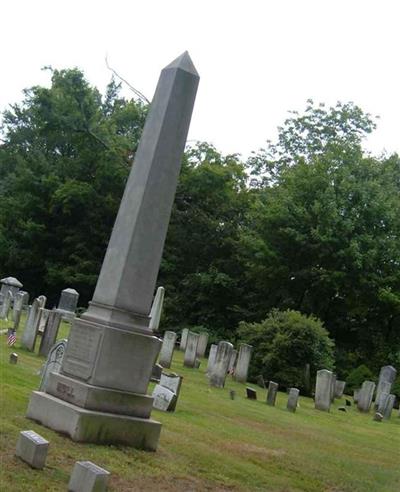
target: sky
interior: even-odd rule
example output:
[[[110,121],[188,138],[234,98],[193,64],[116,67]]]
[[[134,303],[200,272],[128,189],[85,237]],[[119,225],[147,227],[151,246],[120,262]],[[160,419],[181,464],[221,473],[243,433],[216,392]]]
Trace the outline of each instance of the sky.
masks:
[[[365,111],[380,117],[377,130],[366,141],[365,148],[375,154],[400,152],[399,128],[400,106],[399,28],[400,4],[398,0],[159,0],[67,0],[2,0],[0,12],[1,71],[0,94],[0,110],[22,99],[22,90],[35,84],[49,85],[50,74],[41,70],[43,66],[66,68],[78,67],[83,70],[89,82],[103,92],[111,76],[105,61],[151,100],[160,70],[184,51],[188,50],[201,78],[188,139],[210,142],[224,153],[240,153],[244,158],[264,145],[267,139],[274,139],[289,110],[304,111],[307,98],[333,106],[338,101],[353,101]],[[124,96],[133,96],[128,88],[124,88]]]

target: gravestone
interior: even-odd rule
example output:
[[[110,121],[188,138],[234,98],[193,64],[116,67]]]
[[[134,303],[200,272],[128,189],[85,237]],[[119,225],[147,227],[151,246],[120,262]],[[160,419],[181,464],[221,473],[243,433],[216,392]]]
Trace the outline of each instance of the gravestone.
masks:
[[[199,339],[197,347],[197,357],[204,357],[207,347],[209,335],[207,332],[203,332],[201,333],[200,334]]]
[[[41,295],[38,297],[39,303],[41,308],[45,308],[47,301],[47,297],[43,295]]]
[[[154,389],[152,394],[153,400],[153,408],[163,411],[171,411],[174,406],[175,406],[177,397],[174,392],[164,387],[159,384],[157,384]]]
[[[379,413],[383,413],[383,410],[386,404],[386,401],[390,393],[391,388],[391,384],[390,383],[385,381],[381,386],[381,390],[379,394],[379,395],[375,401],[375,408]]]
[[[185,352],[184,357],[184,365],[185,367],[194,368],[196,363],[196,358],[197,346],[199,338],[199,335],[195,333],[191,332],[189,332],[187,336],[187,340]]]
[[[159,382],[162,374],[163,367],[159,364],[155,364],[153,367],[151,377],[151,381],[155,382]]]
[[[166,388],[175,393],[176,397],[175,402],[169,406],[169,411],[175,411],[176,405],[179,398],[180,391],[183,378],[175,373],[166,374],[162,372],[160,380],[160,385]]]
[[[162,313],[164,299],[165,291],[164,287],[158,287],[151,309],[150,314],[150,319],[149,328],[154,332],[158,331],[159,326]]]
[[[248,399],[257,400],[257,391],[250,387],[246,387],[246,395]]]
[[[10,310],[13,297],[11,290],[8,290],[4,295],[2,304],[0,307],[0,319],[8,320],[9,312]]]
[[[214,344],[212,344],[210,348],[208,360],[207,369],[207,373],[209,374],[215,361],[216,353],[217,355],[218,345]]]
[[[14,277],[8,277],[0,280],[1,287],[0,290],[0,297],[3,301],[8,291],[11,291],[12,296],[14,297],[19,291],[23,286],[23,285],[19,280]]]
[[[51,311],[45,308],[40,308],[39,320],[38,325],[38,333],[42,335],[43,335],[44,332],[46,327],[47,321],[49,317]]]
[[[299,393],[299,389],[295,388],[290,388],[288,398],[287,405],[287,409],[292,412],[296,412],[297,407],[298,403]]]
[[[385,401],[385,406],[384,404],[382,415],[383,413],[383,419],[385,420],[389,420],[393,409],[396,398],[397,397],[393,394],[389,394]]]
[[[376,390],[376,396],[375,401],[377,401],[382,390],[383,391],[390,393],[391,389],[391,386],[394,382],[396,378],[397,373],[396,369],[392,366],[383,366],[380,371],[379,378]],[[387,386],[390,385],[390,387]]]
[[[75,441],[102,443],[118,443],[149,450],[156,450],[162,424],[143,416],[143,408],[149,400],[147,392],[152,370],[161,348],[161,342],[150,329],[150,311],[179,174],[180,167],[199,79],[189,55],[185,52],[162,71],[127,182],[92,300],[86,312],[79,318],[74,318],[60,374],[54,374],[54,393],[32,392],[27,416],[57,431],[67,434]],[[86,407],[95,400],[96,410]],[[57,381],[65,385],[59,391]]]
[[[200,359],[196,358],[195,361],[194,367],[195,369],[199,369],[201,364],[201,363]]]
[[[39,469],[43,469],[46,461],[49,444],[49,442],[32,430],[21,431],[18,440],[16,450],[16,455],[31,466],[32,468]]]
[[[39,348],[39,354],[46,357],[56,341],[61,321],[61,314],[58,310],[54,310],[49,312]],[[43,310],[43,315],[47,310]]]
[[[108,471],[100,467],[89,461],[79,461],[75,463],[68,486],[68,492],[105,492],[107,488],[108,479],[110,475]]]
[[[180,350],[185,352],[187,343],[187,338],[189,333],[189,329],[187,328],[186,328],[182,330],[182,332],[180,342]]]
[[[257,381],[257,385],[264,389],[266,388],[265,380],[264,379],[262,375],[259,375],[257,378],[256,383]]]
[[[9,357],[9,363],[12,364],[17,364],[18,360],[18,354],[16,353],[11,353]]]
[[[377,412],[374,415],[373,420],[379,422],[381,422],[383,419],[383,415],[381,413]]]
[[[268,391],[267,396],[266,403],[271,406],[275,406],[275,405],[279,384],[275,382],[271,381],[270,380],[268,387]]]
[[[353,400],[356,405],[358,402],[359,392],[360,394],[361,389],[359,388],[353,390]]]
[[[226,341],[219,342],[217,351],[214,363],[211,370],[209,374],[209,382],[211,386],[219,388],[224,388],[231,353],[233,349],[233,345]]]
[[[248,371],[251,358],[252,346],[245,344],[240,344],[239,348],[239,352],[236,364],[235,373],[234,377],[237,382],[245,383],[247,380]]]
[[[237,350],[233,349],[231,354],[228,366],[228,373],[232,375],[234,374],[235,367],[238,353]]]
[[[333,373],[331,371],[324,369],[317,371],[316,387],[315,394],[315,409],[326,411],[330,411],[331,401],[331,394]]]
[[[59,373],[60,371],[67,343],[67,339],[63,339],[54,344],[50,350],[48,354],[47,359],[44,365],[42,372],[41,383],[40,381],[39,391],[46,392],[48,387],[49,381],[50,373]]]
[[[375,388],[375,383],[371,381],[364,381],[362,385],[361,389],[358,394],[357,403],[357,407],[359,411],[364,412],[369,412],[371,405],[374,392]]]
[[[335,391],[337,375],[334,373],[332,374],[331,387],[331,402],[334,402],[335,396]]]
[[[35,347],[38,330],[39,321],[38,319],[40,311],[40,303],[39,299],[34,299],[33,303],[29,309],[24,331],[21,340],[21,346],[22,346],[30,351],[34,351]]]
[[[162,367],[166,368],[170,368],[172,361],[176,340],[176,333],[172,331],[166,331],[164,334],[163,341],[160,353],[159,359],[159,363]]]
[[[20,291],[15,294],[13,306],[13,311],[12,318],[14,322],[14,329],[18,329],[20,321],[22,311],[23,307],[23,303],[25,298],[25,294],[27,294],[23,291]]]
[[[71,288],[67,288],[62,290],[58,304],[57,309],[62,315],[62,318],[72,322],[77,308],[79,297],[79,293],[75,289]]]
[[[334,394],[335,398],[342,398],[343,396],[344,391],[346,383],[345,381],[336,380],[335,383],[335,389]]]

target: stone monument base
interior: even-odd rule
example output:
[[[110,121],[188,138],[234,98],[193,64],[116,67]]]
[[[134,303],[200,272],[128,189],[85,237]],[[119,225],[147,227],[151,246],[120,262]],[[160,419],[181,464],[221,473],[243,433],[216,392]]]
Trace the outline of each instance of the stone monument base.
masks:
[[[47,427],[70,436],[72,440],[80,442],[89,442],[101,444],[123,444],[149,451],[156,451],[161,430],[161,423],[154,420],[84,409],[43,392],[33,391],[31,396],[27,412],[27,417],[38,422]]]

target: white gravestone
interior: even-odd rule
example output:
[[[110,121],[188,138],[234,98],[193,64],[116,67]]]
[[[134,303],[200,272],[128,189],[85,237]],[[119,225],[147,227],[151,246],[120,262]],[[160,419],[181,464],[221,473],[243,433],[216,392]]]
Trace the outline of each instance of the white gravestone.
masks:
[[[169,411],[175,411],[176,405],[179,398],[180,391],[182,382],[182,377],[174,373],[168,374],[162,373],[159,384],[164,387],[175,393],[176,397],[175,402],[170,405]]]
[[[371,405],[374,392],[375,388],[375,383],[371,381],[364,381],[358,395],[357,407],[359,411],[364,412],[369,412]]]
[[[182,332],[180,342],[180,350],[185,352],[187,343],[187,338],[189,333],[189,329],[186,328],[182,330]]]
[[[197,347],[197,357],[204,357],[207,347],[209,335],[207,332],[203,332],[201,333],[200,334],[199,339]]]
[[[233,346],[230,342],[222,341],[218,344],[218,348],[214,363],[210,372],[209,378],[209,382],[211,386],[219,388],[224,388],[226,376],[227,375],[229,362]]]
[[[154,333],[158,330],[162,313],[164,299],[165,291],[164,287],[158,287],[151,309],[150,314],[150,322],[149,326]]]
[[[166,368],[170,368],[172,361],[176,340],[176,333],[172,331],[166,331],[164,334],[162,347],[161,348],[159,359],[159,363],[162,367]]]
[[[289,392],[287,405],[287,409],[292,412],[296,412],[297,407],[298,403],[299,393],[299,389],[295,388],[290,388]]]
[[[163,411],[170,411],[170,409],[174,404],[177,398],[176,394],[172,391],[158,384],[155,387],[153,391],[152,396],[154,400],[153,403],[153,408]]]
[[[106,492],[108,480],[110,473],[106,470],[89,461],[80,461],[75,463],[68,486],[68,492]]]
[[[184,366],[187,367],[194,368],[196,363],[196,358],[197,346],[199,338],[199,335],[195,333],[189,331],[188,335],[187,336],[187,340],[184,358]]]
[[[248,373],[252,350],[252,346],[245,344],[241,344],[239,348],[239,352],[236,364],[235,373],[235,381],[245,383],[247,380]]]
[[[331,400],[331,393],[333,374],[331,371],[324,369],[317,371],[316,387],[315,394],[315,407],[317,410],[328,411],[330,410]]]
[[[47,358],[42,371],[42,376],[39,388],[39,391],[43,391],[46,392],[48,384],[50,373],[59,373],[62,363],[67,343],[66,339],[59,341],[50,349]]]
[[[46,460],[49,444],[49,442],[32,430],[19,432],[20,434],[15,454],[32,467],[38,469],[44,468]]]
[[[210,348],[208,360],[207,369],[207,373],[210,373],[214,364],[218,348],[218,345],[214,344],[212,344]]]

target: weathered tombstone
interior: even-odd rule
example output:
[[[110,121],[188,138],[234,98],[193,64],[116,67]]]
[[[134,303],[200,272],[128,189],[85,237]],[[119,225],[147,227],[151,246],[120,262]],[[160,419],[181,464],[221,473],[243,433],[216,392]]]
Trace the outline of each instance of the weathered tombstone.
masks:
[[[209,335],[207,332],[203,332],[201,333],[200,334],[199,339],[197,347],[197,357],[204,357],[207,347]]]
[[[155,382],[159,382],[162,374],[163,367],[159,364],[155,364],[153,367],[151,377],[151,381]]]
[[[42,376],[39,388],[39,391],[47,392],[50,373],[59,373],[60,371],[67,343],[66,338],[57,342],[50,350],[48,354],[47,359],[44,365],[42,372]]]
[[[110,473],[106,470],[89,461],[79,461],[75,463],[68,486],[68,492],[106,492],[108,480]]]
[[[187,340],[185,352],[184,357],[184,366],[192,368],[194,368],[196,363],[196,356],[197,346],[199,338],[199,335],[195,333],[191,332],[189,332],[187,336]]]
[[[57,311],[61,312],[63,318],[68,319],[66,320],[72,321],[75,315],[75,312],[77,308],[79,297],[79,293],[75,289],[71,288],[67,288],[63,290],[62,289],[61,293],[57,308]]]
[[[207,369],[207,373],[211,373],[210,372],[214,363],[218,348],[218,345],[214,344],[212,344],[210,348],[208,360]]]
[[[290,388],[288,398],[287,405],[287,409],[292,412],[296,412],[297,407],[298,403],[299,393],[299,389],[295,388]]]
[[[37,298],[39,301],[39,303],[41,308],[45,308],[47,301],[47,297],[43,295],[41,295]]]
[[[178,348],[182,351],[184,351],[186,350],[187,340],[189,332],[189,330],[190,329],[186,328],[182,330],[182,332],[180,342],[180,348]]]
[[[396,369],[392,366],[383,366],[380,371],[379,378],[376,390],[376,396],[375,401],[377,401],[382,390],[383,391],[390,393],[391,389],[391,386],[394,382],[396,378],[397,373]],[[387,386],[390,384],[390,387]]]
[[[0,307],[0,319],[8,320],[9,312],[10,310],[13,297],[11,290],[8,290],[4,295],[2,304]]]
[[[231,354],[228,366],[228,373],[232,375],[234,374],[235,367],[238,353],[237,350],[233,349]]]
[[[149,328],[154,332],[158,331],[159,326],[162,313],[164,299],[165,291],[164,287],[158,287],[151,309],[150,314],[150,318]]]
[[[262,375],[259,375],[257,378],[256,382],[258,386],[259,386],[264,389],[266,388],[266,386],[264,378]]]
[[[38,322],[38,333],[42,335],[44,333],[49,316],[51,311],[45,308],[40,308],[40,312]]]
[[[358,402],[358,400],[359,394],[361,390],[361,388],[358,388],[353,390],[353,401],[356,405]]]
[[[21,340],[21,346],[31,351],[34,351],[35,347],[38,329],[38,318],[40,310],[40,300],[35,298],[29,310],[26,322],[25,327]]]
[[[11,353],[9,357],[9,363],[12,364],[17,364],[18,360],[18,354],[16,353]]]
[[[315,394],[315,408],[319,410],[326,411],[330,411],[331,399],[331,393],[333,373],[331,371],[324,369],[317,371],[316,387]]]
[[[279,384],[275,382],[271,381],[270,380],[268,387],[268,391],[267,396],[266,403],[271,406],[275,406],[275,405]]]
[[[149,315],[166,235],[199,77],[188,54],[184,53],[162,71],[125,189],[92,300],[87,311],[73,321],[60,374],[54,376],[55,381],[68,381],[68,392],[49,395],[42,392],[33,392],[26,415],[78,441],[104,443],[121,443],[148,450],[156,450],[162,424],[150,419],[150,413],[144,419],[142,410],[144,402],[148,401],[147,390],[153,367],[162,344],[149,328],[150,319]],[[96,410],[87,409],[87,404],[99,391],[102,395],[96,402]],[[75,396],[79,392],[88,396],[68,402],[72,390]],[[129,415],[124,413],[129,407]],[[108,412],[111,405],[113,412]]]
[[[330,395],[331,399],[331,402],[334,402],[335,394],[336,380],[337,376],[334,372],[332,375],[331,386],[331,391]]]
[[[55,344],[57,337],[61,321],[61,313],[56,310],[54,310],[49,313],[46,323],[43,335],[42,336],[40,345],[39,350],[39,355],[47,356],[52,346]]]
[[[250,399],[257,400],[257,391],[250,387],[246,387],[246,395],[248,399]]]
[[[225,381],[228,369],[229,362],[233,346],[230,342],[224,341],[219,342],[217,351],[214,363],[211,370],[209,374],[209,382],[211,386],[219,388],[223,388],[225,384]]]
[[[386,404],[386,401],[390,393],[391,388],[391,384],[385,381],[383,386],[381,386],[381,390],[379,395],[377,399],[375,401],[375,409],[376,409],[378,413],[384,413],[384,409]]]
[[[381,422],[383,419],[383,415],[381,413],[377,412],[374,415],[373,420],[379,422]]]
[[[385,405],[383,409],[383,419],[388,420],[390,419],[391,415],[394,405],[396,398],[397,397],[393,394],[389,394],[387,398],[386,397]]]
[[[16,455],[31,466],[32,468],[39,469],[43,469],[46,461],[49,444],[49,442],[32,430],[21,431],[18,440],[16,450]]]
[[[19,325],[24,301],[26,292],[22,291],[20,291],[16,293],[14,297],[13,310],[12,318],[14,322],[14,329],[18,329]]]
[[[171,411],[171,407],[175,405],[177,399],[176,394],[172,391],[158,384],[155,387],[152,394],[153,400],[153,408],[163,411]]]
[[[159,360],[160,365],[165,368],[170,368],[172,361],[176,340],[176,333],[172,331],[166,331],[164,334],[163,341],[160,353]]]
[[[364,381],[358,395],[357,406],[358,410],[362,412],[369,412],[371,405],[374,392],[375,388],[375,383],[371,381]]]
[[[0,280],[1,287],[0,292],[0,298],[4,300],[5,297],[8,291],[11,291],[12,296],[14,297],[19,291],[23,286],[23,284],[17,279],[13,277],[8,277]]]
[[[176,397],[176,401],[169,406],[169,411],[174,411],[179,397],[182,381],[183,378],[175,373],[168,374],[162,373],[160,380],[160,385],[166,388],[175,393]]]
[[[239,348],[239,352],[236,364],[235,373],[234,377],[237,382],[245,383],[247,380],[248,371],[251,358],[252,346],[245,344],[241,344]]]
[[[194,367],[195,369],[199,369],[201,364],[201,363],[200,359],[196,358],[195,361]]]
[[[335,383],[335,390],[334,394],[335,398],[342,398],[343,396],[344,391],[346,383],[345,381],[336,380]]]

